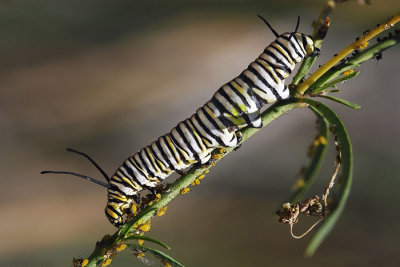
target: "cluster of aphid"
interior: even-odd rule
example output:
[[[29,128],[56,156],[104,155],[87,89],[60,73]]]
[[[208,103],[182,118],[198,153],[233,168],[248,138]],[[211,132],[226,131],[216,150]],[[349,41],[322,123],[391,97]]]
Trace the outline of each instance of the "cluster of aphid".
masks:
[[[394,35],[398,35],[400,32],[400,30],[398,29],[394,29],[394,32],[389,32],[387,36],[382,37],[378,37],[376,40],[378,44],[379,43],[387,40],[393,38]],[[382,58],[382,52],[380,52],[374,54],[374,58],[377,60],[381,60]],[[358,55],[359,54],[359,50],[354,50],[352,54],[354,56]],[[368,31],[370,30],[365,30],[367,31],[363,32],[364,35],[370,32]],[[349,59],[350,58],[345,58],[344,60],[346,63]],[[360,39],[357,36],[356,41]],[[377,24],[377,26],[380,26],[380,24]]]

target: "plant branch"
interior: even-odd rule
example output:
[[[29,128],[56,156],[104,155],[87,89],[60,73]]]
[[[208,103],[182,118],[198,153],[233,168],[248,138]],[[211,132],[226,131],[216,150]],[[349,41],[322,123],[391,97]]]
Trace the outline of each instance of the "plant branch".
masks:
[[[345,71],[350,71],[359,66],[366,61],[371,59],[382,53],[382,52],[399,43],[400,41],[400,34],[396,32],[394,35],[390,33],[390,37],[386,37],[382,40],[365,50],[360,53],[358,53],[347,60],[344,60],[339,64],[333,67],[328,71],[323,74],[320,78],[307,89],[306,94],[317,94],[321,92],[327,88],[334,85],[343,80],[346,80],[352,78],[357,75],[357,71],[336,80],[332,81],[341,74],[347,72]]]
[[[368,40],[369,40],[377,35],[393,26],[400,21],[400,13],[395,16],[378,25],[377,27],[370,31],[366,33],[360,38],[339,52],[336,56],[332,58],[322,66],[313,74],[296,88],[295,90],[298,95],[303,95],[309,87],[317,81],[320,77],[343,59],[349,54],[355,50],[359,50],[364,48],[368,46]]]

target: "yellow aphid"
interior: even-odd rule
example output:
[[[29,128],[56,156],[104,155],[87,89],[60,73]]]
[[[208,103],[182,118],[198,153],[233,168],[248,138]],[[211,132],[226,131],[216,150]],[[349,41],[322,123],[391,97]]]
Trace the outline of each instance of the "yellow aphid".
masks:
[[[313,144],[315,147],[321,145],[326,145],[326,138],[323,136],[319,136],[317,137],[316,137],[313,143]]]
[[[157,216],[161,216],[164,215],[167,209],[167,206],[162,207],[164,208],[159,209],[157,213],[156,214]]]
[[[188,188],[184,188],[180,190],[180,194],[186,194],[191,190]]]
[[[353,73],[354,73],[354,69],[349,69],[351,70],[348,70],[344,72],[343,71],[343,76],[347,76]]]
[[[209,173],[209,170],[205,170],[204,172],[205,174]]]
[[[194,181],[189,185],[194,186],[196,185]]]
[[[200,184],[200,180],[197,178],[198,179],[194,179],[196,180],[194,181],[196,185],[199,185]]]
[[[215,160],[216,159],[220,159],[224,156],[221,154],[214,154],[214,156],[213,154],[211,158]]]
[[[319,139],[315,139],[313,143],[314,148],[315,147],[319,145]]]
[[[139,245],[143,245],[144,241],[144,240],[139,239],[138,242]]]
[[[327,142],[325,137],[323,136],[319,136],[319,138],[318,138],[321,145],[326,145]]]
[[[157,199],[160,199],[161,198],[161,194],[159,193],[157,193],[156,196]]]
[[[201,174],[203,175],[200,175],[197,179],[201,180],[202,179],[205,177],[205,174]]]
[[[84,259],[81,264],[81,267],[85,267],[89,262],[89,260],[88,259]]]
[[[138,229],[145,232],[149,231],[151,226],[149,225],[151,224],[146,224],[148,223],[144,224],[140,226],[139,227]]]
[[[303,178],[301,178],[297,180],[296,183],[295,187],[298,188],[302,188],[305,184],[305,182]]]
[[[135,216],[137,213],[137,205],[132,205],[131,207],[131,211]]]
[[[363,41],[360,45],[359,43],[358,49],[362,49],[368,46],[369,44],[366,40],[364,43]]]
[[[116,247],[116,251],[119,252],[125,249],[126,249],[127,245],[125,244],[120,244],[120,245]]]
[[[136,257],[140,259],[144,258],[145,254],[141,252],[134,255],[136,256]]]
[[[164,260],[163,259],[162,263],[164,267],[171,267],[172,265],[168,262]]]
[[[151,206],[153,203],[153,201],[150,201],[148,204],[148,206]]]
[[[220,148],[219,151],[220,154],[224,153],[226,149],[224,148]]]
[[[105,260],[103,263],[102,261],[101,267],[104,267],[110,265],[112,261],[111,259],[109,259]]]
[[[138,223],[137,221],[133,226],[133,228],[137,228],[142,222],[142,219],[140,219],[139,221],[138,219]]]

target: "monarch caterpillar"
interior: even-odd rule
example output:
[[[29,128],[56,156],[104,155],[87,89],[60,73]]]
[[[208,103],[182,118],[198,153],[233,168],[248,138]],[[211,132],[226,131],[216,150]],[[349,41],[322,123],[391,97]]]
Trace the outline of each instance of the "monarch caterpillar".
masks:
[[[75,175],[108,188],[108,201],[105,210],[106,216],[111,223],[117,227],[123,223],[123,216],[129,212],[134,202],[139,202],[139,192],[146,188],[155,193],[155,186],[175,171],[179,171],[199,162],[203,164],[209,161],[212,151],[217,148],[224,147],[234,147],[239,143],[238,130],[244,127],[254,127],[258,128],[262,126],[260,110],[265,104],[289,98],[289,91],[284,81],[292,72],[296,63],[300,62],[307,56],[319,54],[319,49],[314,47],[313,41],[310,36],[297,32],[300,21],[298,17],[295,32],[278,34],[265,19],[259,16],[276,37],[275,41],[266,47],[259,57],[254,61],[238,76],[219,88],[210,100],[201,107],[190,117],[180,122],[176,127],[124,161],[110,178],[87,154],[70,149],[68,150],[84,156],[90,160],[106,179],[106,183],[78,173],[59,171],[45,171],[41,173],[58,173]]]

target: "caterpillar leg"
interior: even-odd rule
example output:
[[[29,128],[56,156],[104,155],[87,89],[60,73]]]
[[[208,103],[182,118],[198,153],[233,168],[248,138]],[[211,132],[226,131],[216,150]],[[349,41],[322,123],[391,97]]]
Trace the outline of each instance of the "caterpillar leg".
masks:
[[[127,212],[131,209],[133,202],[139,203],[140,199],[139,195],[136,192],[129,195],[119,190],[118,186],[111,186],[108,191],[108,200],[107,204],[105,208],[105,212],[106,216],[110,223],[117,227],[121,226],[124,222],[123,215],[127,214]]]
[[[247,115],[250,121],[249,126],[255,128],[261,128],[262,126],[262,122],[261,118],[260,111],[258,111]]]
[[[157,193],[156,187],[152,187],[148,188],[148,189],[154,196],[158,194]]]
[[[242,139],[243,134],[242,133],[238,131],[237,133],[236,131],[236,134],[237,142],[240,143]]]

